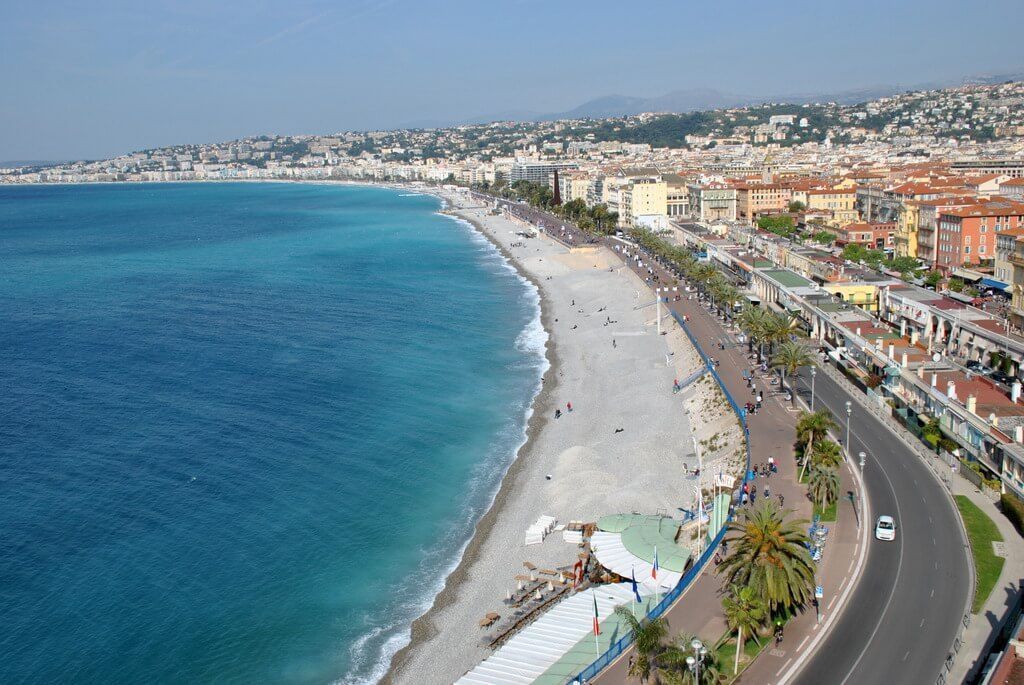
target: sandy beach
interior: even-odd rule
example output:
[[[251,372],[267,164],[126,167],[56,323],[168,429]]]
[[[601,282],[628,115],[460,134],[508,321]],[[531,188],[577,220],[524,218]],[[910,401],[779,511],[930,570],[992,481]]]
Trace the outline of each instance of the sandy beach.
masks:
[[[683,464],[696,465],[691,435],[702,444],[705,472],[732,471],[741,449],[741,431],[716,387],[707,376],[679,393],[672,393],[673,379],[685,379],[700,366],[699,358],[683,332],[668,317],[662,320],[664,335],[656,335],[654,297],[649,288],[606,247],[588,247],[569,250],[547,237],[524,238],[515,234],[525,226],[492,213],[467,198],[449,195],[450,209],[486,235],[541,292],[543,325],[550,335],[547,350],[550,366],[535,402],[527,440],[506,475],[487,515],[480,521],[458,567],[453,571],[431,609],[412,625],[411,643],[395,655],[384,683],[451,683],[491,653],[478,644],[484,633],[477,623],[487,611],[503,612],[505,591],[515,588],[515,575],[522,573],[524,560],[546,569],[573,563],[578,549],[554,532],[540,545],[524,545],[524,532],[540,515],[551,515],[563,524],[571,520],[593,521],[601,516],[619,512],[663,513],[681,518],[679,507],[692,507],[697,481],[684,472]],[[554,419],[555,408],[562,409],[562,418]]]

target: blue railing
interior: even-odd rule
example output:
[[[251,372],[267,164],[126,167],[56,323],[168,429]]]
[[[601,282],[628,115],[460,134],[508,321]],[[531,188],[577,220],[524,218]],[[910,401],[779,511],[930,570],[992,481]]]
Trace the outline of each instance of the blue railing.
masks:
[[[649,610],[646,616],[648,620],[661,617],[699,575],[718,549],[726,533],[726,526],[723,524],[712,541],[695,564],[682,576],[676,586],[663,597],[660,602]],[[743,478],[744,483],[750,470],[750,438],[745,413],[736,402],[715,369],[713,364],[683,320],[676,312],[670,312],[688,337],[703,361],[707,371],[711,373],[733,410],[739,418],[745,436],[746,465]],[[581,683],[594,678],[624,652],[633,642],[632,634],[627,634],[612,644],[602,655],[572,678],[571,682]],[[726,522],[732,521],[732,513],[726,518]],[[736,495],[742,490],[736,489]]]

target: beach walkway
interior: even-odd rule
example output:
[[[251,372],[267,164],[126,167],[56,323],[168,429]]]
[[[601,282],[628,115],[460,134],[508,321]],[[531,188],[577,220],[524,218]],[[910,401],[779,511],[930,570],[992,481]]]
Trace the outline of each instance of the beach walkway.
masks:
[[[812,519],[812,505],[803,486],[797,483],[797,466],[794,458],[795,426],[800,410],[791,406],[782,393],[770,386],[770,374],[757,373],[747,358],[747,346],[736,341],[736,333],[727,329],[717,317],[702,306],[697,298],[690,299],[682,292],[682,299],[665,304],[668,310],[688,319],[687,326],[707,354],[720,362],[717,372],[738,404],[752,401],[758,390],[765,396],[762,408],[749,418],[751,464],[757,466],[774,456],[779,472],[770,478],[758,477],[754,481],[760,494],[769,486],[772,497],[784,496],[784,506],[801,518]],[[711,645],[723,637],[727,628],[721,605],[722,581],[710,567],[666,614],[671,633],[693,633]],[[838,522],[828,524],[831,529],[818,580],[824,591],[820,620],[851,578],[848,572],[858,548],[857,519],[849,499],[843,498],[838,508]],[[788,623],[782,643],[769,647],[743,674],[742,681],[754,683],[776,682],[820,627],[819,617],[811,609]],[[644,267],[638,267],[636,260],[629,260],[630,268],[651,285],[672,283],[675,279],[660,266],[643,259]],[[631,681],[626,674],[631,649],[595,680],[601,683],[623,683]],[[853,478],[844,466],[840,492],[854,491]],[[624,243],[609,238],[608,243],[621,257]],[[753,389],[749,388],[744,373],[754,374]],[[646,268],[652,268],[660,281],[654,283]],[[718,350],[719,341],[726,347]]]

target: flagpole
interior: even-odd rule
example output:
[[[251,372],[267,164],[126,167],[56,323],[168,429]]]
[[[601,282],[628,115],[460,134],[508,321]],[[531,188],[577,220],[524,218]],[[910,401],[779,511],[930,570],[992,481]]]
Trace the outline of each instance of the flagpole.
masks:
[[[599,632],[599,625],[596,598],[596,590],[592,587],[592,593],[594,604],[594,609],[595,613],[594,620],[594,627],[595,655],[600,656],[600,650],[598,638]]]
[[[636,618],[636,597],[637,589],[636,591],[635,571],[635,567],[631,567],[631,577],[633,594],[632,599],[632,613],[635,620]]]

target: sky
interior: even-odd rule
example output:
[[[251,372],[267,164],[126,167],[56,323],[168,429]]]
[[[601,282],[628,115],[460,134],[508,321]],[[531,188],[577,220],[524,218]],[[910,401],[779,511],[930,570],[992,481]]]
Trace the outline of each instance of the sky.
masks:
[[[806,92],[830,93],[876,85],[910,86],[931,82],[956,83],[968,76],[1024,72],[1020,27],[1024,25],[1022,0],[903,0],[844,2],[693,0],[622,2],[559,0],[309,0],[233,2],[202,0],[0,2],[0,161],[94,159],[163,145],[222,141],[250,135],[323,133],[460,121],[519,112],[557,113],[604,95],[658,96],[674,90],[704,87],[751,97]]]

